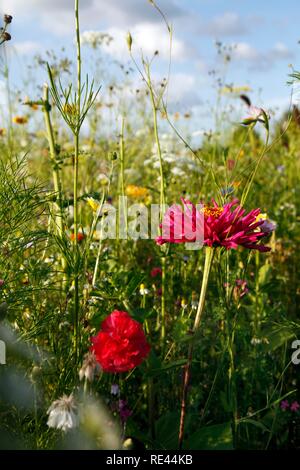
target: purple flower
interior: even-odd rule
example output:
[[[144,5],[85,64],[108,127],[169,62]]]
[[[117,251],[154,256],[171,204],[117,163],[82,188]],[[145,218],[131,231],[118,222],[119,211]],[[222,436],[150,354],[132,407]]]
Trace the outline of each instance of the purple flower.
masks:
[[[132,411],[128,408],[127,403],[127,401],[125,400],[120,399],[119,402],[119,412],[122,423],[124,424],[127,420],[132,414]]]
[[[287,410],[289,407],[289,402],[287,400],[283,400],[280,405],[281,409],[283,410]]]
[[[296,401],[295,401],[291,404],[290,409],[292,411],[297,412],[300,407],[299,403]]]

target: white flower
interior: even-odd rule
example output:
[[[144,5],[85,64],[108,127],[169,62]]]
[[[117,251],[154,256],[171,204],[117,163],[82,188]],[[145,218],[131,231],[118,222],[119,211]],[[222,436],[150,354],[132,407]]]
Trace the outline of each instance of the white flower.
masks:
[[[101,369],[100,365],[99,365],[93,352],[89,352],[85,354],[82,366],[79,372],[79,377],[81,381],[84,378],[90,382],[92,382],[93,381],[96,374],[100,373]]]
[[[60,429],[65,432],[66,431],[75,428],[78,424],[77,409],[74,398],[72,393],[70,396],[63,395],[61,398],[53,402],[47,411],[47,413],[49,416],[47,423],[48,426],[53,428]]]
[[[249,117],[253,118],[254,119],[259,119],[259,118],[264,116],[264,110],[262,108],[251,105],[250,104],[248,111],[249,109]]]
[[[149,290],[147,288],[146,289],[144,284],[143,284],[141,284],[140,287],[140,295],[144,296],[145,295],[149,294]]]
[[[181,176],[179,177],[185,176],[185,172],[181,169],[177,167],[173,167],[171,170],[172,174],[175,176]]]
[[[262,343],[262,340],[260,338],[254,337],[251,339],[251,344],[253,345],[257,345]]]

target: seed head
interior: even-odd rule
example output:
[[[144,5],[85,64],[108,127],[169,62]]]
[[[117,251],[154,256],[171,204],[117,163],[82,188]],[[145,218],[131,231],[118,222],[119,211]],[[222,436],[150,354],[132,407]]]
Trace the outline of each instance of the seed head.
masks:
[[[12,21],[13,17],[10,15],[5,14],[3,18],[4,23],[6,24],[10,24]]]
[[[5,32],[4,31],[2,35],[2,39],[3,41],[7,41],[11,40],[11,35],[6,31]]]

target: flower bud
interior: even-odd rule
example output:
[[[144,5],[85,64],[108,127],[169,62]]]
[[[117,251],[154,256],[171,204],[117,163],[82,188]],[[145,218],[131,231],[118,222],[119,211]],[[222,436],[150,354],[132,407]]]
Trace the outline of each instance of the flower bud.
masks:
[[[131,51],[132,45],[133,39],[132,41],[132,37],[130,33],[131,32],[128,32],[126,38],[127,43],[129,51],[130,53]]]

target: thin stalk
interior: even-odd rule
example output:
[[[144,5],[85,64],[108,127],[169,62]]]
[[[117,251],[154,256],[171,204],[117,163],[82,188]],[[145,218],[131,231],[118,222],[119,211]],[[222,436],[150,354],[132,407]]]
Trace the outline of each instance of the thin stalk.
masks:
[[[12,122],[12,117],[13,111],[11,95],[10,80],[9,69],[6,48],[5,43],[3,48],[4,64],[4,70],[3,75],[5,79],[6,91],[7,96],[8,112],[9,124],[7,127],[7,131],[8,144],[10,149],[13,150],[14,140]]]
[[[165,339],[165,331],[166,327],[165,322],[166,324],[165,315],[165,293],[166,273],[166,258],[162,256],[161,260],[162,264],[162,274],[161,295],[161,339],[163,343]]]
[[[157,112],[157,107],[154,94],[153,87],[151,82],[150,69],[149,64],[146,64],[146,69],[148,85],[151,101],[153,117],[154,134],[155,140],[157,147],[157,151],[159,159],[160,169],[160,221],[162,221],[164,207],[166,199],[165,194],[165,184],[163,166],[163,161],[161,148],[158,129]]]
[[[74,337],[75,355],[76,361],[78,356],[79,330],[79,286],[78,259],[79,255],[78,244],[78,174],[79,152],[79,139],[80,127],[78,125],[74,133],[74,180],[73,178],[74,185],[73,189],[74,197],[74,261],[75,265],[74,288]],[[76,112],[79,118],[81,111],[81,53],[80,38],[79,15],[79,0],[75,0],[75,23],[76,35],[77,57],[77,100],[76,104],[77,108]]]
[[[58,166],[57,165],[57,154],[54,137],[54,134],[50,116],[50,111],[51,107],[49,101],[49,89],[47,84],[44,85],[43,103],[43,107],[45,123],[50,152],[50,156],[52,163],[52,173],[54,189],[57,200],[56,207],[55,219],[58,231],[59,236],[62,237],[63,231],[62,206],[62,189]]]
[[[208,282],[214,254],[214,249],[206,246],[205,258],[205,262],[202,282],[200,295],[199,299],[198,306],[193,328],[192,331],[194,335],[199,329],[204,308]],[[179,428],[179,449],[182,449],[184,436],[184,430],[186,411],[187,406],[188,388],[190,377],[190,373],[193,356],[193,342],[191,342],[189,346],[187,364],[186,364],[184,372],[183,389],[181,405],[180,425]]]
[[[229,402],[231,407],[232,423],[232,428],[233,442],[234,448],[236,448],[237,442],[237,427],[238,423],[237,404],[237,397],[236,382],[235,371],[234,350],[235,334],[236,318],[232,321],[229,315],[229,310],[228,312],[227,325],[228,333],[228,348],[227,346],[229,357],[228,380],[228,392]],[[230,328],[231,322],[233,324],[231,330]]]
[[[96,260],[94,270],[92,282],[92,286],[95,287],[97,276],[99,268],[100,258],[102,247],[102,223],[101,221],[100,237]]]
[[[124,141],[124,127],[125,121],[123,116],[122,115],[121,124],[121,129],[119,141],[120,163],[120,184],[121,188],[120,188],[122,199],[123,207],[123,211],[125,223],[126,231],[126,236],[127,238],[128,228],[128,223],[126,209],[124,202],[125,200],[125,188],[124,167],[125,150]],[[119,230],[118,232],[118,238],[119,236]]]

